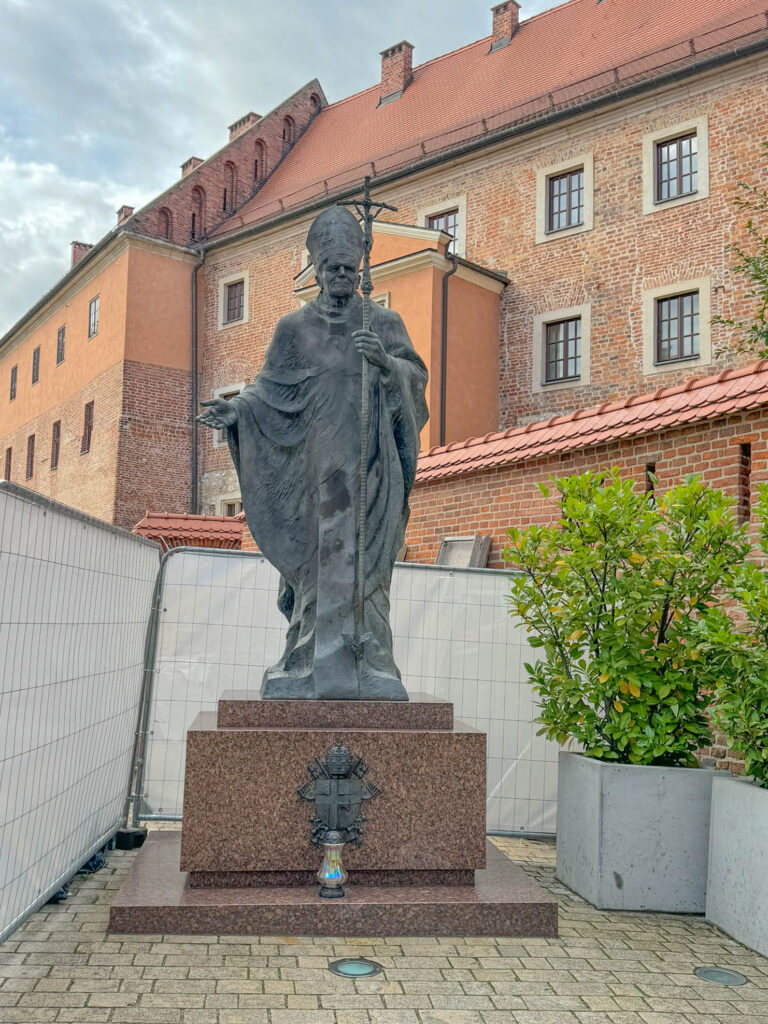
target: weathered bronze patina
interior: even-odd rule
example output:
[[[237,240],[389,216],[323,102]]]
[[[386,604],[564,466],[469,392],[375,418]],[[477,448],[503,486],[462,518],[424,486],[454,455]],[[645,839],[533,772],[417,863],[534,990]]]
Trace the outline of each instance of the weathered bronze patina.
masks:
[[[356,217],[344,206],[335,206],[318,215],[306,239],[320,291],[318,298],[279,320],[262,368],[254,381],[232,400],[214,399],[198,420],[211,428],[225,429],[239,480],[248,526],[261,551],[281,572],[279,607],[289,621],[285,649],[278,663],[265,671],[261,692],[264,698],[408,700],[393,658],[389,613],[389,588],[395,557],[403,543],[417,461],[420,431],[427,419],[425,396],[427,370],[411,343],[400,316],[358,294],[360,263],[370,239],[370,216],[364,234]],[[360,473],[361,433],[364,437],[365,473]]]

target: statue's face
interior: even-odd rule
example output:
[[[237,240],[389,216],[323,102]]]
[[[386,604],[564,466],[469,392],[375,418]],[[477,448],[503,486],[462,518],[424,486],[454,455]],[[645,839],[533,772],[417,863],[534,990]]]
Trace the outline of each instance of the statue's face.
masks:
[[[326,297],[341,304],[346,303],[353,295],[357,287],[359,276],[358,267],[348,255],[331,256],[325,259],[317,272],[318,283]]]

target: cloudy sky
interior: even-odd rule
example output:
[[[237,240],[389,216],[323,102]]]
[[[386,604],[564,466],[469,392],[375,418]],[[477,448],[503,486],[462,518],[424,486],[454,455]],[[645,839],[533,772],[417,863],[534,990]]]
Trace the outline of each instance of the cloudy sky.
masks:
[[[264,114],[307,81],[317,76],[331,102],[371,85],[379,79],[379,51],[405,37],[414,44],[416,64],[489,34],[491,0],[388,0],[383,5],[364,0],[232,0],[222,4],[205,0],[0,0],[0,249],[4,257],[0,282],[0,336],[67,270],[72,239],[94,242],[115,224],[115,210],[124,203],[139,207],[178,178],[180,164],[191,155],[207,157],[227,140],[226,126],[249,110]],[[523,18],[555,5],[557,0],[522,0]]]

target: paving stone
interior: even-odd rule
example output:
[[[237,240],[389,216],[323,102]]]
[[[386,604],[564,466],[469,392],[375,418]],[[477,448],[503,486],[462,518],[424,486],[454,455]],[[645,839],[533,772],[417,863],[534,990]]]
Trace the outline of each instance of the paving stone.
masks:
[[[82,1006],[86,1005],[87,997],[84,993],[56,992],[42,992],[34,991],[21,994],[19,1005],[23,1007],[54,1007],[58,1008]]]
[[[268,1010],[223,1010],[218,1012],[218,1024],[269,1024],[268,1014]]]
[[[494,1004],[487,995],[466,995],[460,996],[454,995],[430,994],[429,998],[433,1007],[437,1009],[475,1010],[494,1009]]]
[[[119,1024],[181,1024],[182,1018],[182,1013],[181,1009],[151,1007],[142,1007],[140,1017],[137,1017],[137,1012],[135,1008],[118,1008],[112,1011],[111,1022],[119,1022]]]
[[[370,1024],[419,1024],[419,1019],[415,1010],[403,1009],[388,1009],[369,1009],[368,1013]]]
[[[475,1010],[441,1010],[436,1009],[420,1011],[420,1016],[422,1024],[483,1024],[483,1018],[480,1012]],[[537,1022],[537,1024],[542,1024],[542,1022]]]
[[[241,1004],[237,995],[233,994],[222,994],[210,993],[205,995],[205,1000],[204,1005],[206,1009],[233,1009],[238,1008]]]
[[[281,994],[262,994],[242,994],[238,996],[238,1006],[241,1008],[275,1008],[277,1009],[286,1007],[286,996]]]
[[[319,1004],[318,997],[313,995],[303,995],[289,994],[285,996],[285,1005],[290,1009],[313,1009],[318,1008]]]
[[[66,1009],[60,1010],[56,1020],[56,1024],[101,1024],[109,1020],[111,1012],[109,1008],[88,1007]]]
[[[271,1011],[271,1024],[337,1024],[334,1011],[329,1009],[324,1010],[310,1009],[285,1009]],[[250,1018],[242,1017],[242,1024],[251,1024]],[[235,1021],[226,1020],[226,1024],[235,1024]]]
[[[35,913],[0,951],[0,1020],[9,1024],[76,1024],[80,1022],[129,1024],[673,1024],[768,1024],[768,961],[727,938],[699,919],[635,913],[615,914],[593,909],[554,880],[554,844],[504,839],[498,844],[520,860],[524,869],[560,900],[561,938],[526,940],[440,937],[361,939],[265,936],[108,936],[106,930],[108,906],[135,855],[130,852],[109,857],[119,867],[78,884],[77,899]],[[345,956],[367,956],[382,963],[385,972],[374,979],[337,979],[327,971],[328,961]],[[691,970],[698,964],[716,964],[742,970],[752,983],[740,989],[722,989],[694,978]]]
[[[56,1009],[46,1008],[37,1008],[33,1011],[29,1008],[24,1008],[16,1007],[14,1008],[4,1008],[2,1017],[3,1024],[48,1024],[56,1019],[58,1012]]]

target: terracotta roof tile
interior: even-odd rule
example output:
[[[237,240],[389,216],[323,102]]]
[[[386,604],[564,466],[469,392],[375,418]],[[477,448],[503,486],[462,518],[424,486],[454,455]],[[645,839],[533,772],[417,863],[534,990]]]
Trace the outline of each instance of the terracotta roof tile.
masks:
[[[431,449],[420,456],[416,480],[423,481],[482,470],[491,466],[521,462],[554,453],[594,446],[622,438],[644,435],[683,424],[721,417],[734,412],[768,405],[768,360],[763,360],[748,366],[705,378],[695,378],[680,387],[664,388],[623,401],[575,412],[571,415],[509,429],[502,433]]]
[[[144,518],[134,527],[132,532],[161,542],[168,548],[182,545],[230,548],[239,548],[242,540],[243,524],[236,518],[220,516],[147,512]]]
[[[680,0],[672,5],[665,0],[609,0],[572,0],[523,21],[508,46],[491,52],[487,37],[414,68],[412,81],[397,100],[379,107],[379,84],[324,108],[254,197],[238,213],[214,230],[213,236],[224,235],[361,181],[364,175],[408,166],[424,157],[548,111],[656,74],[672,62],[697,60],[718,49],[734,48],[748,38],[767,33],[764,0]]]

